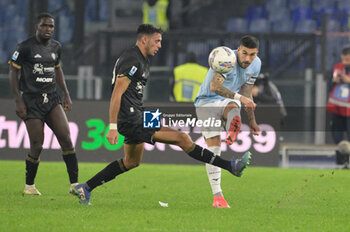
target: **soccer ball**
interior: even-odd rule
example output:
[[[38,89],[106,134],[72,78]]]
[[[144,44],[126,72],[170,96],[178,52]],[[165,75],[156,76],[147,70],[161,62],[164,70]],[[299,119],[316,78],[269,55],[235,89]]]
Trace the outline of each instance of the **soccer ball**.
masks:
[[[231,72],[236,64],[236,56],[233,51],[229,48],[224,46],[220,46],[212,50],[209,56],[208,61],[209,65],[214,71],[219,73],[224,74]]]
[[[338,149],[341,154],[345,156],[346,156],[350,155],[350,143],[348,141],[344,140],[342,141],[338,144]]]

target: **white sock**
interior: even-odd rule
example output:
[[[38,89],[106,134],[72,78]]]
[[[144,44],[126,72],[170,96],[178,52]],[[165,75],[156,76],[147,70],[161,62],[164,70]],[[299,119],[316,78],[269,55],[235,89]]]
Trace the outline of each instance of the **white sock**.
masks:
[[[217,194],[222,192],[221,187],[221,168],[208,164],[206,164],[206,168],[209,181],[210,184],[212,189],[213,195],[217,195]],[[221,147],[219,146],[213,146],[207,148],[216,155],[219,156],[221,155]]]
[[[27,185],[26,183],[25,188],[30,188],[35,187],[35,184],[31,185]]]

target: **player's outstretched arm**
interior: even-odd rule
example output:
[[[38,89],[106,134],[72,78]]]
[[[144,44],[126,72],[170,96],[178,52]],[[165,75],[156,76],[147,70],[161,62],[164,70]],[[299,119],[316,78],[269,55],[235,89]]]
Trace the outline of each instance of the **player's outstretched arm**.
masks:
[[[110,102],[109,113],[109,118],[110,128],[106,136],[107,139],[111,145],[116,144],[117,144],[118,140],[118,132],[116,124],[120,108],[121,100],[121,98],[124,93],[128,87],[131,81],[129,78],[123,75],[119,75],[116,79],[116,83],[115,83]],[[112,128],[112,125],[116,125],[114,126]]]
[[[15,68],[12,64],[10,64],[9,71],[9,78],[11,89],[14,95],[16,104],[16,113],[20,118],[24,119],[26,117],[27,111],[26,113],[26,108],[20,93],[19,88],[19,81],[18,79],[19,69]]]
[[[245,109],[248,119],[249,126],[250,128],[250,132],[254,135],[259,135],[260,133],[260,129],[256,122],[254,112],[255,108],[255,104],[252,99],[253,99],[252,94],[252,90],[254,85],[245,83],[241,88],[242,96],[243,94],[242,99],[244,96],[247,100],[248,99],[253,102],[254,106],[254,108],[250,107],[247,107],[247,105],[245,105],[246,109],[246,111]],[[243,101],[241,102],[244,104],[245,104]]]
[[[68,112],[71,111],[72,107],[72,102],[66,84],[64,77],[63,71],[61,67],[56,67],[55,70],[56,81],[58,85],[63,92],[64,93],[63,104],[64,110]]]

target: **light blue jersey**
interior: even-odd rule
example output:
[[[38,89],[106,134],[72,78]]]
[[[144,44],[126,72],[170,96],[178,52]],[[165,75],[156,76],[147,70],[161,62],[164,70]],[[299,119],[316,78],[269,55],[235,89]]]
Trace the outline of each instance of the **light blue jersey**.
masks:
[[[256,57],[250,65],[245,69],[239,66],[238,62],[233,70],[228,74],[224,74],[225,80],[222,85],[227,88],[233,92],[238,92],[242,86],[246,83],[250,84],[254,84],[254,83],[260,72],[261,66],[261,61],[259,57]],[[222,100],[226,99],[226,98],[216,94],[210,90],[210,84],[215,73],[210,67],[205,79],[200,88],[194,103],[195,106],[198,107],[211,102]],[[234,51],[237,58],[237,50]]]

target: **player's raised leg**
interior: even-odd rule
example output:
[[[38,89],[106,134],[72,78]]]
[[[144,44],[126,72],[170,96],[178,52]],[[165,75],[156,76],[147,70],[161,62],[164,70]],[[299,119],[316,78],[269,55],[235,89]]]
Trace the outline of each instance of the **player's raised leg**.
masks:
[[[241,125],[240,108],[240,103],[236,102],[238,103],[231,103],[226,106],[223,117],[226,122],[226,126],[225,126],[227,133],[226,140],[225,140],[228,145],[232,145],[234,141],[235,141],[240,130]]]
[[[30,151],[26,159],[26,183],[23,194],[26,195],[42,195],[36,188],[34,182],[37,172],[40,161],[40,154],[42,150],[42,146],[44,139],[44,123],[39,119],[29,119],[25,121],[29,137],[30,143]]]
[[[125,155],[123,159],[117,160],[109,164],[109,165],[86,182],[87,183],[80,184],[74,188],[75,193],[77,194],[79,198],[81,203],[86,205],[90,204],[91,192],[92,190],[101,185],[112,180],[117,176],[131,169],[135,168],[140,165],[143,156],[144,146],[144,142],[139,144],[124,144],[124,149]]]
[[[216,155],[212,152],[194,143],[190,137],[186,133],[175,130],[167,127],[163,127],[153,135],[153,140],[159,142],[170,144],[177,145],[183,150],[190,156],[195,159],[227,170],[236,176],[241,176],[243,170],[248,164],[240,159],[228,161],[223,159]]]

